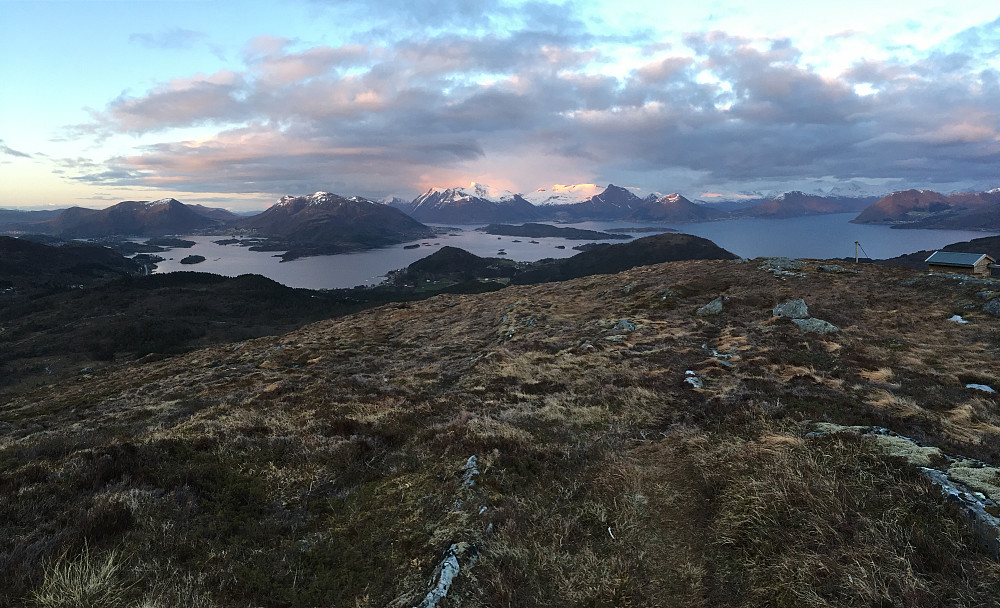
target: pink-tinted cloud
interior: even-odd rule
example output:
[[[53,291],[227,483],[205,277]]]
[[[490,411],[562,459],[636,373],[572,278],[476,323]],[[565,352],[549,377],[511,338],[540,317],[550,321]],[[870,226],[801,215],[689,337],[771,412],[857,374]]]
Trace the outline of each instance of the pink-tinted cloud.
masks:
[[[996,145],[1000,80],[995,72],[972,67],[991,38],[962,36],[962,52],[932,53],[915,63],[861,60],[835,78],[809,65],[789,40],[737,37],[719,31],[685,37],[681,45],[643,40],[646,62],[620,77],[601,70],[607,60],[584,36],[544,36],[524,31],[478,37],[451,33],[383,45],[296,48],[299,42],[262,36],[248,44],[244,69],[170,80],[140,95],[124,95],[110,102],[83,131],[100,134],[169,132],[172,128],[203,126],[207,135],[199,141],[168,141],[110,161],[104,170],[87,171],[81,178],[97,183],[182,186],[198,191],[292,193],[329,189],[342,182],[348,192],[369,195],[421,190],[433,180],[478,181],[527,191],[555,181],[584,182],[633,181],[644,171],[648,190],[675,191],[678,186],[654,180],[685,179],[702,191],[746,180],[807,180],[815,177],[940,180],[989,178],[1000,157]],[[871,94],[858,94],[858,84],[870,85]]]

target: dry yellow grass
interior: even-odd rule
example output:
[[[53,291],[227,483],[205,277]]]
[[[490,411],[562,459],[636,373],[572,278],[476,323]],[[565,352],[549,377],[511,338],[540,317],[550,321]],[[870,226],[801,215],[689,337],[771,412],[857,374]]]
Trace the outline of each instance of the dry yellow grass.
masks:
[[[919,275],[903,270],[864,267],[864,275],[819,274],[808,263],[803,276],[781,280],[751,264],[682,262],[556,284],[512,288],[477,296],[440,296],[417,304],[398,304],[315,324],[292,333],[130,366],[10,401],[0,415],[0,607],[21,605],[43,586],[46,563],[64,553],[70,563],[87,543],[100,552],[122,545],[135,557],[128,602],[151,598],[152,605],[414,606],[427,592],[444,553],[455,543],[473,543],[479,551],[475,565],[464,567],[449,593],[454,606],[751,606],[990,606],[1000,582],[997,564],[977,548],[961,518],[908,464],[886,456],[869,442],[845,437],[805,438],[814,420],[884,426],[953,454],[1000,462],[1000,414],[995,397],[962,388],[966,378],[989,380],[999,322],[984,314],[967,314],[979,329],[951,327],[936,315],[971,297],[954,284],[903,285]],[[842,328],[837,335],[804,334],[786,320],[769,318],[775,302],[805,296],[813,314]],[[702,319],[692,311],[721,294],[727,297],[722,314]],[[698,391],[684,381],[689,369],[705,381]],[[475,454],[479,473],[470,477],[463,467]],[[634,332],[613,328],[620,318],[636,323]]]

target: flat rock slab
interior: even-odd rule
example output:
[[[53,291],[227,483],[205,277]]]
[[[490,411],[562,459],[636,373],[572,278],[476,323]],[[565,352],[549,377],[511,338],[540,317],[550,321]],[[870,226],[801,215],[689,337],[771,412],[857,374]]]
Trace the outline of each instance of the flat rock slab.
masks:
[[[792,319],[805,319],[809,317],[808,307],[803,299],[796,299],[781,303],[774,307],[773,311],[773,316],[784,317]]]
[[[811,318],[802,319],[794,318],[791,320],[803,331],[821,334],[834,333],[838,332],[839,330],[835,325],[821,319]]]

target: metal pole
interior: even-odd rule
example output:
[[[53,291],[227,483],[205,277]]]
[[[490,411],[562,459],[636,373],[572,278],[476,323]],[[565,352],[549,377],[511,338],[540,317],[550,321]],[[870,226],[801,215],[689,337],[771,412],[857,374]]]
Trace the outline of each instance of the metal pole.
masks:
[[[856,265],[859,261],[858,252],[859,241],[854,241],[855,247],[855,259]]]

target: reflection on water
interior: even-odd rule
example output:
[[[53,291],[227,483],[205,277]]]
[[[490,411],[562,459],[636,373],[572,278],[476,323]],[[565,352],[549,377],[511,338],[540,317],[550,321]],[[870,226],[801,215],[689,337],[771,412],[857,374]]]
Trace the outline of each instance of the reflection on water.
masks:
[[[436,237],[386,248],[348,254],[313,257],[284,262],[272,252],[255,252],[243,247],[216,245],[213,241],[224,237],[189,236],[183,238],[197,242],[191,249],[175,249],[159,255],[169,259],[159,263],[157,272],[196,271],[232,276],[251,273],[262,275],[289,286],[314,289],[351,287],[378,284],[388,271],[405,267],[445,246],[457,247],[483,257],[499,257],[521,261],[569,257],[578,253],[572,247],[589,241],[572,241],[561,238],[534,238],[487,235],[468,226]],[[722,247],[742,257],[782,256],[817,258],[849,257],[854,255],[854,241],[859,241],[871,257],[884,258],[988,235],[984,232],[931,230],[894,230],[884,226],[855,225],[848,223],[856,214],[833,214],[781,220],[748,219],[674,225],[674,229],[710,239]],[[569,226],[594,230],[640,226],[668,230],[667,226],[629,222],[581,222]],[[180,260],[189,255],[202,255],[206,261],[196,265],[180,265]],[[636,236],[649,236],[648,232]]]

